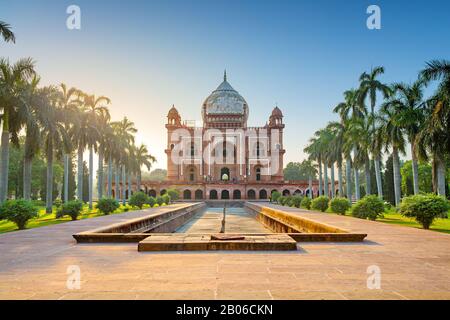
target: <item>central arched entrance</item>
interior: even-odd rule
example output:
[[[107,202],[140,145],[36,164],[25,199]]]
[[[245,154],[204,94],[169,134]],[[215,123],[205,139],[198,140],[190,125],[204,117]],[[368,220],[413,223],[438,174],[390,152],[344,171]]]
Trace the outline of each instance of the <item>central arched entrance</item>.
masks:
[[[183,198],[186,200],[191,200],[191,191],[189,190],[185,190],[183,193]]]
[[[233,199],[241,199],[241,191],[239,190],[234,190],[233,193]]]
[[[203,191],[199,189],[195,191],[195,198],[196,200],[200,200],[203,199]]]
[[[267,191],[263,189],[259,191],[259,198],[262,199],[267,199]]]
[[[221,198],[222,200],[226,200],[230,199],[230,195],[228,190],[222,190],[221,194]]]
[[[247,193],[247,199],[253,200],[256,199],[256,195],[255,191],[251,189],[252,190],[248,190]]]
[[[212,190],[211,189],[209,198],[212,200],[216,200],[218,199],[218,195],[216,190]]]

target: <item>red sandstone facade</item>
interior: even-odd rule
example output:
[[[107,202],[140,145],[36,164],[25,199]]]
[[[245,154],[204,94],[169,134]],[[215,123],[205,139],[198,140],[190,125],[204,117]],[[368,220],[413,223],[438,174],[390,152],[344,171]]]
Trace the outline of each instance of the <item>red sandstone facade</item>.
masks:
[[[205,101],[202,106],[203,125],[199,127],[194,126],[187,122],[183,122],[177,109],[173,106],[168,113],[167,130],[167,181],[159,183],[148,181],[142,181],[141,189],[151,196],[162,194],[169,188],[180,190],[181,198],[186,200],[221,199],[268,199],[273,191],[279,191],[285,195],[292,194],[298,194],[309,195],[308,181],[284,182],[283,171],[283,159],[285,152],[283,145],[283,115],[279,107],[274,108],[267,123],[260,127],[247,127],[249,109],[246,101],[227,81],[225,73],[224,80],[219,86]],[[318,193],[318,182],[313,182],[312,190],[314,195]]]

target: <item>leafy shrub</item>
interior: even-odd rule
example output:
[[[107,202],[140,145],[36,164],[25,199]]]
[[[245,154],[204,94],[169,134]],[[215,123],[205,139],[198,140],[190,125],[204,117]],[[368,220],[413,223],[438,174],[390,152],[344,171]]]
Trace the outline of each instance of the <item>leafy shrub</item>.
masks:
[[[293,206],[293,196],[290,196],[290,195],[286,197],[286,200],[285,205],[290,207]]]
[[[163,201],[163,203],[168,204],[166,205],[170,204],[171,198],[168,194],[164,194],[162,197]]]
[[[281,196],[278,198],[278,202],[277,200],[278,204],[285,206],[283,205],[285,205],[287,201],[287,197],[283,196]]]
[[[170,197],[170,201],[174,201],[179,200],[180,196],[180,192],[178,190],[174,189],[168,189],[166,194],[164,195],[168,195]],[[166,204],[168,204],[167,201]]]
[[[128,202],[130,206],[139,207],[141,210],[143,206],[143,205],[147,203],[148,201],[148,196],[143,192],[135,192],[130,198]]]
[[[278,202],[279,198],[282,196],[280,192],[276,191],[274,191],[273,193],[272,191],[271,198],[271,202]]]
[[[77,218],[81,213],[83,206],[83,202],[82,202],[78,200],[73,200],[67,202],[63,204],[56,214],[56,218],[61,218],[67,215],[71,217],[72,220],[77,220]]]
[[[131,209],[130,208],[128,205],[126,205],[124,206],[123,207],[123,212],[127,212]]]
[[[294,195],[292,198],[291,202],[291,206],[293,206],[297,208],[300,208],[303,197],[299,195]]]
[[[119,202],[116,199],[112,198],[103,198],[99,200],[98,201],[96,207],[99,211],[106,215],[107,215],[113,212],[119,208],[120,206]]]
[[[156,198],[156,202],[160,207],[164,202],[164,198],[163,200],[162,196],[157,196]]]
[[[424,229],[429,229],[429,226],[433,223],[434,219],[439,218],[447,218],[447,213],[450,208],[448,201],[443,197],[437,195],[431,194],[426,194],[424,195],[417,195],[403,198],[400,207],[400,213],[404,216],[413,218],[422,225]]]
[[[155,198],[150,196],[148,199],[147,204],[151,207],[153,207],[155,205],[156,201],[156,200]]]
[[[309,210],[311,208],[311,204],[312,200],[308,197],[304,197],[301,202],[301,208],[304,208]]]
[[[384,211],[384,203],[378,196],[374,195],[368,195],[363,198],[354,204],[352,208],[352,216],[363,219],[376,220]]]
[[[312,200],[311,207],[314,210],[318,210],[324,212],[328,209],[329,202],[329,198],[326,196],[320,196]]]
[[[53,205],[58,209],[60,208],[62,204],[62,200],[58,198],[59,199],[55,199],[53,202]]]
[[[337,213],[343,215],[345,215],[345,213],[351,206],[349,201],[347,198],[339,197],[335,197],[337,198],[334,198],[330,201],[330,205],[332,212]]]
[[[34,205],[32,201],[28,201],[23,199],[19,199],[15,200],[8,200],[4,202],[0,207],[0,220],[5,219],[10,221],[16,224],[19,230],[25,229],[27,223],[30,219],[38,217],[38,209]]]

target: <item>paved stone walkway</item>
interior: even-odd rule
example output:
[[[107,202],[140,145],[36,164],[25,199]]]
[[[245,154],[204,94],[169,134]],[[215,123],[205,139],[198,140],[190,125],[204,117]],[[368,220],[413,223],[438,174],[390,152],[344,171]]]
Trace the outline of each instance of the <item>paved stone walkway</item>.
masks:
[[[280,207],[284,210],[354,231],[369,233],[365,243],[301,243],[299,252],[255,252],[137,253],[137,244],[76,244],[71,235],[77,232],[185,205],[177,204],[166,207],[84,220],[0,235],[0,299],[241,299],[450,299],[450,235],[428,231],[327,214]],[[66,286],[67,276],[66,272],[69,265],[78,265],[81,270],[81,290],[69,290]],[[381,290],[368,290],[367,285],[367,267],[375,264],[381,269]]]

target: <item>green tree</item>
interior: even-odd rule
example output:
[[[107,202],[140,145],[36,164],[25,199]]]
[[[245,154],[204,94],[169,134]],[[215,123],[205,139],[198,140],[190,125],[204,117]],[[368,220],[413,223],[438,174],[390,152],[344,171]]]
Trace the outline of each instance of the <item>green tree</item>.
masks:
[[[450,147],[450,61],[446,60],[433,60],[428,62],[426,68],[419,73],[421,77],[427,83],[434,81],[439,81],[436,93],[426,101],[425,108],[425,121],[417,137],[417,144],[419,147],[419,156],[426,161],[430,154],[432,158],[433,176],[433,188],[440,196],[445,196],[446,182],[446,158],[450,157]]]
[[[393,90],[395,94],[395,105],[398,110],[398,121],[397,125],[405,130],[411,147],[412,163],[413,190],[416,195],[419,193],[419,182],[418,163],[416,147],[416,139],[419,132],[424,121],[423,102],[423,91],[424,81],[421,79],[410,85],[399,83],[393,85]]]
[[[426,193],[432,193],[432,167],[427,163],[423,162],[419,162],[417,168],[418,178],[417,176],[418,181],[418,185],[419,189]],[[413,166],[412,161],[405,161],[401,169],[402,183],[402,192],[406,195],[413,195],[415,191],[413,185]]]
[[[372,68],[369,73],[364,72],[360,77],[360,81],[359,94],[358,99],[360,104],[364,104],[364,102],[368,99],[370,103],[370,109],[371,117],[375,119],[375,111],[377,95],[378,92],[382,94],[385,99],[389,97],[391,93],[390,88],[385,84],[378,80],[378,77],[384,73],[384,67],[377,66],[379,67]],[[377,184],[377,191],[380,198],[382,198],[382,192],[381,169],[380,170],[381,155],[377,153],[373,154],[373,159],[375,167]],[[375,134],[375,124],[376,123],[372,122],[373,127],[372,134]],[[371,194],[369,186],[367,194]]]
[[[67,132],[69,132],[77,115],[78,108],[80,107],[80,102],[78,98],[80,91],[73,87],[69,89],[63,82],[59,87],[60,92],[59,99],[60,97],[59,106],[63,112],[63,118],[62,122]],[[64,168],[63,197],[64,202],[74,199],[70,197],[72,191],[69,191],[70,185],[70,168],[72,160],[71,158],[72,148],[72,144],[70,144],[70,150],[64,150],[63,158]],[[72,143],[72,136],[70,141]],[[73,170],[73,164],[72,167]]]
[[[11,42],[15,43],[15,36],[11,29],[11,26],[5,22],[1,21],[0,22],[0,34],[3,38],[5,42]]]
[[[25,95],[25,91],[22,84],[30,79],[35,74],[34,67],[34,61],[30,58],[18,60],[15,64],[11,64],[7,59],[0,59],[0,108],[4,111],[1,119],[3,128],[1,138],[0,174],[0,202],[6,201],[8,190],[8,175],[9,145],[11,132],[15,136],[21,130],[20,126],[18,114],[19,109],[22,105],[22,99]]]
[[[387,153],[390,147],[392,151],[393,161],[394,182],[395,204],[397,207],[400,203],[401,199],[401,183],[400,162],[399,155],[400,153],[405,154],[405,147],[406,145],[405,134],[402,127],[398,125],[401,115],[401,107],[399,107],[398,102],[395,98],[393,98],[386,102],[385,102],[381,108],[380,117],[377,117],[381,123],[381,131],[384,138],[384,142]]]

